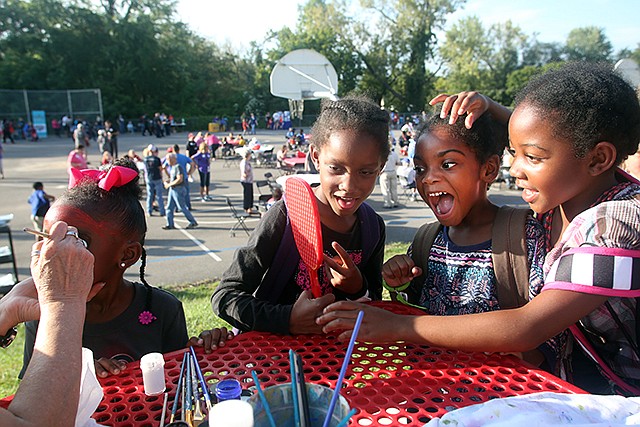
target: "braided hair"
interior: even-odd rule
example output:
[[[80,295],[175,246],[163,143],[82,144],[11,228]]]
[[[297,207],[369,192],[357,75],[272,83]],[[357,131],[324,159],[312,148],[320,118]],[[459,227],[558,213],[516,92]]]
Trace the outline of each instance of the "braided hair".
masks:
[[[131,240],[139,242],[142,247],[141,262],[139,273],[140,279],[147,291],[145,309],[140,315],[141,323],[146,324],[155,319],[151,312],[152,298],[152,288],[145,279],[146,255],[144,244],[147,227],[144,211],[139,201],[142,194],[138,175],[130,182],[121,186],[112,188],[108,191],[101,189],[96,181],[89,179],[84,179],[75,186],[67,190],[60,198],[60,202],[74,207],[87,213],[97,220],[111,223],[116,226],[121,235],[129,236]],[[139,170],[131,159],[124,157],[115,161],[112,165],[130,168],[139,174]]]
[[[320,151],[328,141],[332,133],[343,131],[349,131],[370,136],[379,144],[380,156],[381,160],[385,162],[389,154],[390,149],[388,141],[389,129],[389,115],[370,99],[363,96],[351,95],[336,101],[323,100],[321,104],[321,111],[312,129],[312,142]]]

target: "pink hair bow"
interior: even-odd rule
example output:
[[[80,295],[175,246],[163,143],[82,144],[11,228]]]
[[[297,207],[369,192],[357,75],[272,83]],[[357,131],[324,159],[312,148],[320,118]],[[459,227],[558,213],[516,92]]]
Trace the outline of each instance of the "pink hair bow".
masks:
[[[130,182],[138,175],[135,170],[126,167],[118,166],[113,166],[107,171],[102,171],[95,169],[85,169],[81,170],[74,168],[69,168],[69,173],[70,175],[68,188],[72,188],[79,184],[83,179],[90,179],[98,183],[98,187],[106,191],[110,191],[114,187],[120,187]]]

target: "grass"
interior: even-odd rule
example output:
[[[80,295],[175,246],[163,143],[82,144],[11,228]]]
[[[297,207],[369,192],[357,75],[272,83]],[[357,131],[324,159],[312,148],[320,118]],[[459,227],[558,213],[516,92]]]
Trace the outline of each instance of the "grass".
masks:
[[[215,327],[230,327],[227,323],[213,314],[210,303],[210,297],[218,282],[201,282],[203,283],[190,284],[168,289],[182,302],[185,313],[188,332],[190,336],[197,336],[201,331]],[[13,343],[7,349],[0,349],[0,364],[2,368],[0,372],[0,397],[8,396],[14,394],[19,384],[17,377],[22,365],[22,357],[24,342],[24,325],[18,325],[18,335]],[[408,246],[406,243],[390,243],[385,248],[385,260],[394,255],[405,253]],[[383,299],[390,299],[386,289],[383,293]]]

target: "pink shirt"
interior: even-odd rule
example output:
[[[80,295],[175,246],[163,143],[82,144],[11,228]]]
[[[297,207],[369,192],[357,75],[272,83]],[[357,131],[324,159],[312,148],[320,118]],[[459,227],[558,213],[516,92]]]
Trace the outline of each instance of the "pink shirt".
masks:
[[[69,153],[68,158],[68,166],[70,167],[74,167],[78,169],[87,169],[88,167],[86,160],[82,155],[74,150],[73,150]]]

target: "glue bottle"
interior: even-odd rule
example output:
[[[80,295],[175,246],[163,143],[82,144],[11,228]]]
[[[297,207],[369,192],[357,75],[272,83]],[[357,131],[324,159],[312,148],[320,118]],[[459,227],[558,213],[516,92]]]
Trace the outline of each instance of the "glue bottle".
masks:
[[[253,408],[251,404],[247,402],[233,399],[234,400],[225,400],[213,406],[209,412],[209,427],[254,427],[254,423]]]

